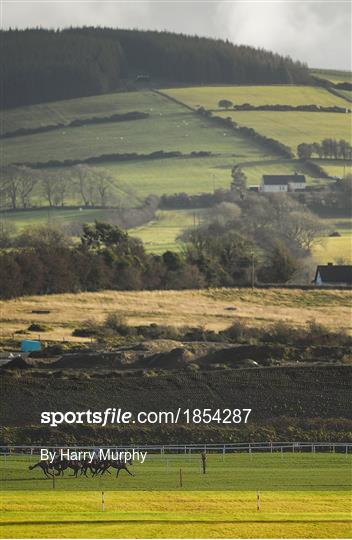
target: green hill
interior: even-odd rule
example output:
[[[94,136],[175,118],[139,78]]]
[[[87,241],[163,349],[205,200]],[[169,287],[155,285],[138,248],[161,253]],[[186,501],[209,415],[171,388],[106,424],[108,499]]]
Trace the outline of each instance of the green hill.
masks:
[[[150,193],[158,196],[183,192],[192,195],[211,192],[217,189],[228,189],[231,181],[231,169],[234,163],[240,164],[247,176],[247,185],[259,185],[263,174],[292,174],[297,171],[306,175],[308,185],[322,186],[328,182],[297,159],[284,158],[274,149],[264,145],[248,134],[216,122],[213,118],[198,114],[192,109],[199,105],[215,109],[220,99],[226,98],[237,104],[247,101],[252,105],[279,104],[292,106],[313,104],[325,107],[347,105],[343,98],[332,94],[325,88],[289,85],[216,86],[169,89],[162,92],[147,89],[130,92],[119,92],[7,109],[0,112],[0,119],[6,132],[14,135],[1,140],[4,164],[27,163],[38,180],[30,193],[26,211],[7,213],[6,221],[21,230],[28,225],[47,223],[75,224],[74,231],[80,223],[96,219],[111,220],[113,216],[109,210],[84,208],[84,202],[77,186],[77,177],[72,166],[76,163],[87,163],[91,175],[102,174],[110,178],[107,206],[132,207],[139,206]],[[335,112],[279,111],[227,111],[216,109],[212,115],[224,118],[231,116],[240,126],[253,128],[262,135],[269,136],[286,145],[294,152],[298,143],[319,141],[326,137],[350,139],[349,115]],[[163,212],[148,225],[139,226],[132,232],[147,242],[148,250],[160,252],[167,247],[175,248],[175,239],[185,225],[193,221],[193,213],[184,212],[181,224],[175,214]],[[63,207],[48,209],[48,201],[40,179],[52,174],[57,188],[60,184],[63,173],[69,178]],[[316,161],[328,174],[340,176],[348,171],[351,163],[347,160],[325,160]],[[334,260],[346,256],[345,249],[338,247],[339,239],[331,238],[325,255],[319,250],[319,258],[328,259],[332,252]],[[139,120],[108,121],[112,115],[123,115],[135,111],[144,114]],[[93,123],[74,127],[69,123],[86,121],[93,119],[103,119],[103,123]],[[11,207],[11,199],[5,199],[5,204]],[[96,204],[100,204],[100,197],[96,195]],[[18,208],[22,204],[18,195]],[[68,205],[77,207],[64,209]]]

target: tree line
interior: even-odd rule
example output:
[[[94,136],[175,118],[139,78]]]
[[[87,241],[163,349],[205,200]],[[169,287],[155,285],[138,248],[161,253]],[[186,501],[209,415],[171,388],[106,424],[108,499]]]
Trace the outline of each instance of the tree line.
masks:
[[[346,107],[340,107],[337,105],[326,107],[323,105],[285,105],[281,104],[259,105],[252,105],[249,103],[234,104],[231,100],[227,99],[220,99],[218,102],[218,108],[223,109],[234,111],[279,111],[283,112],[292,111],[315,112],[324,112],[341,113],[346,114],[352,111]],[[216,111],[218,109],[211,109]]]
[[[116,181],[107,170],[96,168],[82,164],[69,168],[57,168],[53,170],[39,170],[24,166],[9,165],[0,169],[0,201],[2,207],[8,207],[14,210],[19,209],[27,209],[38,205],[38,198],[41,202],[45,200],[48,207],[64,207],[70,198],[74,198],[76,203],[88,207],[98,206],[105,207],[114,203],[117,207],[120,202],[115,195]]]
[[[297,146],[297,154],[300,159],[309,159],[312,157],[317,157],[320,159],[352,159],[352,147],[349,141],[343,139],[339,140],[327,138],[320,142],[308,143],[302,143]]]
[[[139,120],[149,118],[149,113],[134,111],[120,114],[116,113],[109,116],[104,116],[85,118],[78,118],[73,120],[68,123],[59,122],[55,124],[39,126],[34,128],[21,128],[0,134],[0,138],[13,138],[19,136],[33,135],[35,134],[57,130],[64,128],[71,128],[104,123],[110,123]]]
[[[307,281],[310,250],[316,238],[323,234],[324,227],[319,220],[297,201],[283,194],[274,194],[264,197],[249,193],[244,197],[232,191],[232,202],[222,202],[209,209],[205,222],[191,228],[182,235],[183,253],[168,251],[161,255],[147,254],[140,240],[131,237],[117,226],[98,222],[92,225],[84,225],[79,244],[75,244],[58,230],[49,227],[35,228],[19,235],[7,249],[0,252],[0,297],[7,298],[30,294],[48,294],[66,292],[93,291],[104,289],[128,290],[153,289],[186,289],[243,285],[248,285],[253,282],[270,283],[284,283],[294,279]]]
[[[234,45],[228,41],[181,35],[165,32],[111,29],[90,27],[59,30],[34,29],[1,31],[3,51],[0,61],[2,80],[0,102],[3,108],[105,93],[121,89],[134,89],[138,87],[137,73],[144,73],[144,79],[151,79],[155,82],[202,84],[266,84],[289,83],[308,84],[313,82],[308,70],[304,64],[268,51],[247,46]]]

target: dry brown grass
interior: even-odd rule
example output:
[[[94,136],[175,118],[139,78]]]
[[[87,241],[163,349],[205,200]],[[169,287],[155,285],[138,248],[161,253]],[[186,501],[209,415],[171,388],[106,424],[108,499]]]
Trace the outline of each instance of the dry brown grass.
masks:
[[[255,326],[260,326],[280,320],[299,326],[313,320],[333,329],[344,328],[351,331],[351,291],[318,290],[310,291],[279,289],[214,289],[197,291],[136,291],[130,292],[108,291],[94,293],[64,294],[26,297],[0,302],[0,316],[1,338],[11,338],[16,331],[21,331],[15,336],[19,339],[25,336],[25,331],[32,322],[40,322],[54,329],[41,334],[41,338],[47,340],[85,341],[81,339],[72,337],[72,330],[86,320],[91,319],[101,322],[109,312],[117,312],[124,316],[131,325],[155,323],[179,326],[185,325],[200,326],[216,330],[225,328],[238,318]],[[32,310],[50,310],[49,314],[33,314]],[[37,333],[31,333],[27,335],[38,338]]]

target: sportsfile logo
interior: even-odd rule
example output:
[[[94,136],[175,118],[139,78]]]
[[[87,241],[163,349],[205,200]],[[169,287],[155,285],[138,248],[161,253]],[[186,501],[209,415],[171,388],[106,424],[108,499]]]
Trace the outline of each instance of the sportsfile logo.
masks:
[[[175,410],[163,411],[140,411],[136,413],[129,411],[125,411],[120,408],[108,408],[103,411],[93,411],[89,409],[85,411],[76,412],[70,411],[65,412],[59,411],[53,412],[47,411],[41,412],[41,424],[50,424],[50,427],[56,427],[61,424],[96,424],[104,427],[109,424],[175,424],[179,423],[194,424],[207,424],[211,423],[222,424],[238,424],[242,423],[246,424],[251,413],[252,408],[233,408],[215,409],[207,408],[183,409],[180,407]]]
[[[112,448],[101,448],[90,450],[81,450],[66,448],[55,450],[51,450],[47,448],[41,448],[40,455],[42,461],[46,461],[52,464],[58,461],[82,461],[80,462],[86,461],[91,465],[95,460],[104,461],[114,461],[124,463],[129,463],[133,461],[139,461],[142,465],[145,461],[147,456],[147,450],[145,452],[133,449],[120,451]]]

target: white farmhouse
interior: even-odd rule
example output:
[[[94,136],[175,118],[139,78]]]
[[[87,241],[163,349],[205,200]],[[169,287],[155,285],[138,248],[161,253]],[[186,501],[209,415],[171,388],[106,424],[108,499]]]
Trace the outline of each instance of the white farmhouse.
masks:
[[[285,192],[300,191],[305,189],[306,183],[305,176],[296,173],[292,175],[262,175],[262,182],[260,190],[263,192],[267,192],[271,193],[278,192]]]

